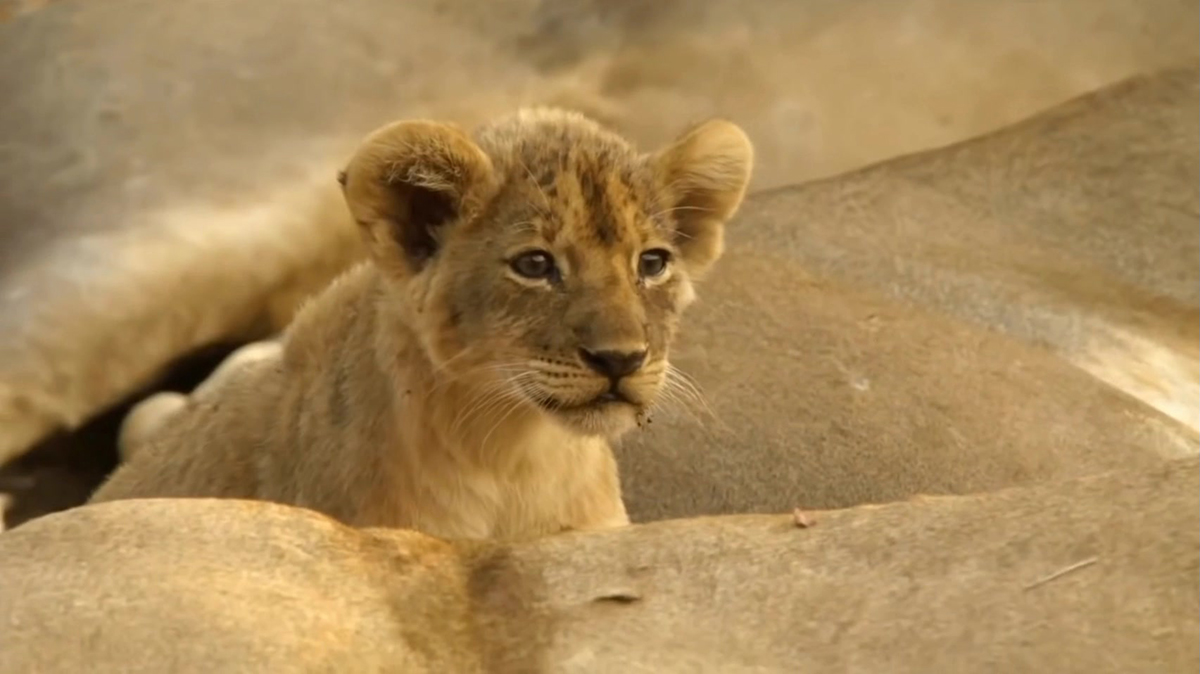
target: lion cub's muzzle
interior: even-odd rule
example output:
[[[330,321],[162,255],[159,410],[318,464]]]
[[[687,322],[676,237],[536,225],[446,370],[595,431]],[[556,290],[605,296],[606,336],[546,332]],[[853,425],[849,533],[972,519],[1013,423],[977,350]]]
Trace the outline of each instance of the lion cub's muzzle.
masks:
[[[646,407],[655,387],[652,383],[655,379],[655,368],[647,365],[647,351],[593,350],[579,349],[578,356],[581,370],[591,375],[579,375],[588,383],[578,383],[573,390],[542,403],[558,409],[600,407],[607,403],[624,403],[638,407]]]
[[[578,349],[575,362],[569,369],[565,360],[556,361],[562,370],[547,362],[549,379],[528,390],[535,402],[547,412],[583,432],[609,435],[620,433],[634,425],[637,418],[651,406],[656,395],[666,366],[663,359],[650,359],[646,350]]]
[[[601,376],[607,387],[600,391],[584,404],[601,405],[605,403],[626,403],[640,407],[646,403],[645,396],[638,393],[639,374],[646,364],[648,352],[644,349],[625,350],[580,348],[578,354],[581,363],[594,373]]]
[[[594,351],[580,348],[580,358],[592,370],[610,380],[612,390],[617,391],[622,378],[634,374],[646,363],[647,350],[625,351],[606,350]]]

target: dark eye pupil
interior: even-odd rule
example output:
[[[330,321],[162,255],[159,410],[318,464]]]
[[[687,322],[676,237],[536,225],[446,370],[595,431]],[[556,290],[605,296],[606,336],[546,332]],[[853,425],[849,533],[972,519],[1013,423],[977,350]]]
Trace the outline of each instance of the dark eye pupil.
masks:
[[[640,257],[639,266],[639,271],[642,276],[658,276],[664,272],[668,261],[668,254],[664,251],[656,251],[644,252]]]
[[[552,275],[555,269],[553,261],[549,254],[542,252],[531,252],[520,255],[512,261],[512,267],[519,275],[529,278],[546,278]]]

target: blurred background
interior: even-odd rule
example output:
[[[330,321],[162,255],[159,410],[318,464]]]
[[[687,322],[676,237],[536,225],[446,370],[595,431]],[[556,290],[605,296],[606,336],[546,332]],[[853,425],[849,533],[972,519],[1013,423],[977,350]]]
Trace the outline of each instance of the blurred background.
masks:
[[[30,516],[79,503],[115,461],[112,435],[127,403],[154,388],[191,386],[233,345],[270,334],[284,325],[295,296],[309,292],[345,262],[337,245],[287,248],[291,224],[311,195],[330,187],[336,166],[367,131],[398,117],[435,117],[470,125],[529,103],[580,108],[650,149],[690,122],[720,114],[742,124],[758,147],[754,192],[818,180],[990,132],[1106,85],[1200,59],[1200,2],[1184,0],[381,0],[0,0],[0,461],[0,494],[7,494],[9,526]],[[1191,256],[1195,233],[1163,243]],[[1194,162],[1178,170],[1189,180]]]

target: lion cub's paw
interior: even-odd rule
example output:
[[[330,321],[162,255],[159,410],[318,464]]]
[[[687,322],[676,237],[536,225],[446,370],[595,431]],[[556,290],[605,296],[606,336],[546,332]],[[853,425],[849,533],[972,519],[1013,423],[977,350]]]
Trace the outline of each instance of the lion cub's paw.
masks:
[[[163,392],[148,397],[133,407],[121,423],[118,436],[118,451],[122,462],[128,462],[137,448],[156,432],[167,421],[187,405],[188,399],[186,395],[175,392]]]

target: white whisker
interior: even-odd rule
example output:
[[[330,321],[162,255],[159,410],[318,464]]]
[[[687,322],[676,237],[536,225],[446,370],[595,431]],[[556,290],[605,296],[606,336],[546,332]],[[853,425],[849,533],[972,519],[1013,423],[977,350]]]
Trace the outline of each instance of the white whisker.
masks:
[[[487,412],[512,395],[512,382],[533,375],[528,371],[523,371],[519,363],[494,363],[470,370],[469,376],[487,373],[498,374],[498,377],[488,379],[483,386],[477,385],[468,389],[468,402],[457,413],[451,423],[450,433],[455,436],[471,420]]]
[[[674,409],[684,414],[707,432],[708,430],[705,418],[718,421],[714,413],[697,385],[684,373],[672,365],[667,364],[661,390],[658,397],[661,403],[652,407],[668,410]]]
[[[480,448],[485,451],[491,436],[512,413],[525,403],[519,387],[515,387],[511,390],[512,394],[510,397],[512,401],[505,411],[484,436],[480,444]]]
[[[518,157],[518,162],[525,171],[541,196],[543,203],[542,211],[544,215],[549,215],[551,208],[551,203],[548,196],[545,192],[541,185],[530,169],[520,157]]]
[[[712,210],[707,208],[694,206],[676,206],[657,211],[648,216],[653,219],[663,215],[665,215],[679,211],[691,211],[712,212]]]
[[[673,365],[668,364],[667,375],[667,380],[673,382],[693,401],[702,408],[702,412],[709,417],[715,419],[716,416],[699,386],[690,376],[683,372]]]

